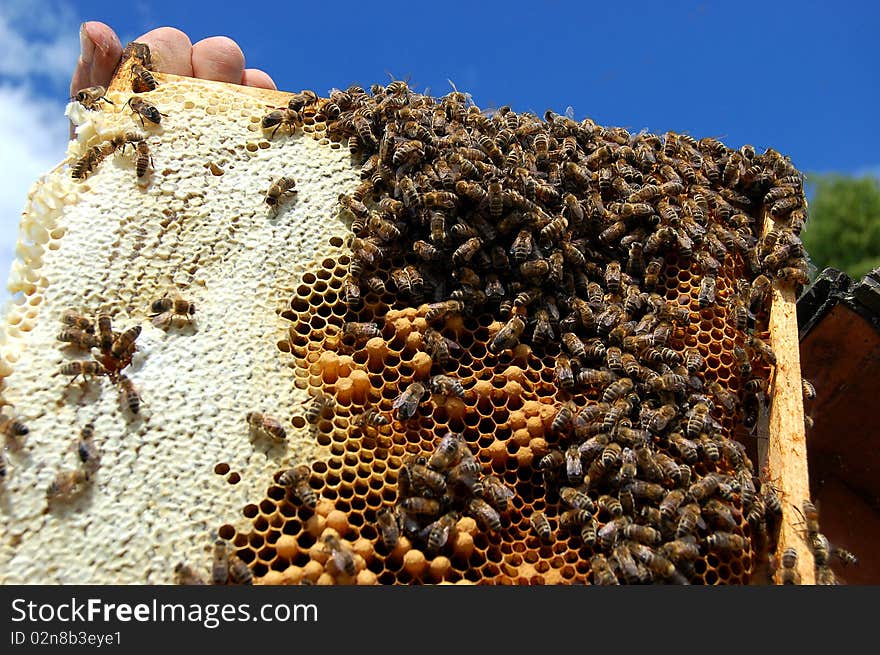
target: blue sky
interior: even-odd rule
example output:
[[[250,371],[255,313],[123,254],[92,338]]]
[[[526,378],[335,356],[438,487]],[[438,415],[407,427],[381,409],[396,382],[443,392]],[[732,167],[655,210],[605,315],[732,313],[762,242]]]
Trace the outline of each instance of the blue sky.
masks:
[[[116,0],[85,2],[50,0],[31,16],[25,0],[1,0],[0,5],[0,113],[7,125],[0,127],[0,271],[6,271],[28,185],[63,157],[67,127],[63,113],[70,73],[77,57],[79,22],[99,19],[114,27],[124,43],[159,25],[172,25],[188,32],[193,40],[226,34],[241,44],[249,65],[267,70],[282,90],[309,88],[325,95],[331,88],[388,81],[388,73],[410,81],[412,88],[440,95],[448,92],[450,79],[485,109],[509,103],[517,111],[573,110],[577,120],[587,116],[602,124],[661,132],[670,130],[720,138],[732,148],[749,142],[760,150],[770,146],[784,153],[804,172],[880,173],[880,131],[876,130],[880,91],[878,81],[880,4],[868,2],[656,2],[600,3],[551,1],[515,2],[251,2],[247,3]]]

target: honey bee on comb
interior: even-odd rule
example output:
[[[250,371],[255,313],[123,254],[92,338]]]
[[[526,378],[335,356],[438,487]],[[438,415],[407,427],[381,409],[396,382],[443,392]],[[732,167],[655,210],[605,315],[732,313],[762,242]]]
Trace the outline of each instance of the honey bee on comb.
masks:
[[[150,303],[151,321],[156,327],[169,327],[175,318],[182,318],[188,323],[193,322],[193,317],[196,311],[196,307],[194,303],[183,298],[178,293],[167,295],[154,300]]]
[[[163,117],[167,117],[167,114],[162,113],[154,106],[150,103],[137,96],[132,96],[125,104],[142,123],[142,127],[146,127],[145,119],[150,122],[156,125],[160,124]]]

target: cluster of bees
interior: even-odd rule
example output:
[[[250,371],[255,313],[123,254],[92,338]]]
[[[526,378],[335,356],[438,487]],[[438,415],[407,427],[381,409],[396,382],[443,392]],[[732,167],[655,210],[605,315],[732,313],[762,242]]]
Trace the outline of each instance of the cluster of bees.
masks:
[[[207,578],[191,566],[183,562],[178,563],[174,570],[175,576],[178,584],[187,585],[203,585],[207,584],[222,585],[253,585],[253,576],[249,567],[235,553],[231,552],[226,542],[221,539],[216,539],[213,546],[210,578]]]
[[[814,573],[817,585],[834,585],[839,584],[837,578],[830,566],[831,560],[836,557],[845,565],[854,565],[858,563],[858,558],[845,548],[835,544],[831,544],[825,535],[820,532],[819,515],[817,508],[811,501],[804,501],[801,510],[805,525],[805,540],[814,559],[815,565]],[[798,554],[794,547],[789,547],[783,553],[781,558],[780,583],[785,584],[800,584],[801,579],[797,569]]]
[[[105,376],[119,388],[122,404],[134,415],[139,415],[143,400],[132,380],[122,371],[130,365],[137,348],[136,342],[142,330],[141,325],[134,325],[120,332],[113,329],[112,318],[109,313],[99,313],[93,320],[72,309],[66,309],[61,316],[62,328],[57,337],[64,347],[93,355],[93,359],[80,359],[64,363],[59,370],[60,374],[71,378],[71,385],[80,375],[85,382],[92,378]],[[78,468],[61,470],[47,489],[47,496],[50,501],[60,499],[68,500],[80,494],[92,480],[100,465],[100,455],[93,441],[94,427],[90,422],[84,427],[74,448],[79,460]],[[177,316],[191,322],[196,305],[179,297],[166,295],[151,302],[152,323],[158,327],[167,327]]]
[[[711,552],[741,555],[751,550],[750,536],[774,528],[781,506],[772,485],[757,479],[744,447],[730,436],[730,425],[741,420],[750,429],[776,356],[762,336],[774,278],[799,286],[808,282],[806,254],[798,236],[807,217],[802,178],[787,158],[772,150],[759,155],[750,145],[733,151],[714,138],[695,139],[685,134],[634,134],[547,112],[543,118],[502,107],[487,116],[458,90],[438,99],[412,92],[405,83],[332,91],[328,102],[305,90],[263,118],[264,130],[293,132],[306,120],[325,122],[328,137],[345,142],[362,163],[361,182],[351,194],[339,194],[340,211],[350,224],[352,258],[342,292],[351,311],[360,310],[367,294],[390,294],[396,306],[417,306],[429,325],[423,343],[440,373],[461,347],[440,333],[450,319],[487,314],[501,320],[487,347],[496,358],[524,346],[539,357],[553,357],[558,403],[549,438],[557,443],[535,466],[544,481],[548,503],[560,502],[559,529],[577,533],[591,550],[593,583],[693,580],[693,563]],[[684,339],[705,312],[722,317],[737,333],[732,351],[735,380],[720,382],[706,366],[707,348]],[[444,535],[447,503],[400,489],[395,524],[410,522],[409,532]],[[411,490],[414,466],[431,477],[417,482],[442,498],[448,491],[446,472],[411,460],[399,482]],[[404,389],[392,407],[398,420],[411,418],[427,392],[425,384],[417,380]],[[685,268],[700,285],[696,297],[669,299],[665,280]],[[377,325],[349,322],[342,329],[357,340],[382,336]],[[548,542],[553,532],[548,517],[537,511],[530,519],[537,537]],[[391,531],[392,513],[388,510],[379,526]]]
[[[105,159],[118,151],[124,152],[129,144],[135,153],[137,178],[143,178],[153,166],[152,157],[144,134],[136,132],[122,132],[103,142],[92,146],[71,167],[71,177],[80,180],[87,178]],[[130,51],[136,62],[131,65],[132,81],[132,89],[136,94],[151,91],[158,87],[158,83],[150,71],[151,58],[148,46],[134,42],[135,49]],[[133,95],[126,101],[125,105],[140,121],[143,128],[148,123],[160,125],[162,117],[168,116],[138,95]],[[88,110],[99,110],[104,102],[115,104],[106,96],[107,90],[103,85],[80,89],[71,99],[78,102]]]
[[[427,456],[411,454],[405,462],[398,478],[398,499],[395,507],[385,507],[377,516],[380,540],[388,552],[395,548],[402,533],[413,543],[422,545],[429,556],[437,555],[454,542],[455,526],[462,515],[472,516],[481,530],[491,534],[501,530],[503,517],[515,493],[495,475],[483,475],[483,468],[461,435],[449,432],[441,438],[435,450]]]

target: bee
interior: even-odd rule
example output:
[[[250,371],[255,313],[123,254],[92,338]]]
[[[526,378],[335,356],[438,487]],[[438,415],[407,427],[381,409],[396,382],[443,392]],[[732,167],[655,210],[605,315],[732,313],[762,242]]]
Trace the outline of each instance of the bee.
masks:
[[[415,415],[422,400],[427,392],[426,388],[420,382],[411,382],[402,393],[398,395],[392,405],[392,409],[395,410],[397,417],[401,420],[409,420]]]
[[[326,411],[331,410],[335,407],[336,403],[335,399],[330,395],[319,392],[310,401],[305,414],[306,421],[311,424],[316,424],[320,418],[324,415]]]
[[[676,432],[669,435],[669,442],[672,447],[682,458],[686,462],[692,464],[697,462],[699,458],[698,451],[696,443],[686,438],[680,433]]]
[[[598,497],[597,505],[599,510],[603,511],[615,518],[623,516],[623,507],[618,498],[610,495],[602,495]],[[581,509],[588,509],[586,508],[578,508]]]
[[[661,535],[659,531],[649,526],[645,526],[636,524],[629,524],[624,527],[623,533],[626,538],[639,543],[649,545],[654,545],[659,543],[661,539]]]
[[[282,197],[289,193],[298,193],[295,189],[296,182],[293,177],[286,176],[282,176],[272,183],[268,189],[264,201],[276,214],[281,201]]]
[[[69,500],[83,491],[85,487],[91,480],[91,474],[85,469],[80,468],[71,470],[63,470],[59,472],[50,484],[46,491],[47,498],[50,502],[54,500]]]
[[[424,204],[425,207],[443,210],[451,210],[455,209],[459,197],[455,193],[447,191],[431,191],[421,195],[421,202],[416,204]],[[406,200],[404,199],[405,205]]]
[[[568,226],[568,220],[563,216],[558,216],[540,230],[540,237],[543,243],[549,243],[560,240]]]
[[[430,213],[429,227],[430,239],[435,244],[443,244],[447,241],[448,237],[446,229],[446,217],[442,212],[434,211]]]
[[[693,483],[688,489],[688,497],[697,502],[701,502],[715,494],[719,489],[719,479],[717,475],[713,473],[709,473],[699,480]]]
[[[457,519],[455,514],[449,513],[444,515],[429,525],[427,539],[427,550],[429,554],[436,554],[448,543],[455,529]]]
[[[500,512],[506,511],[509,507],[511,499],[515,496],[514,491],[507,486],[495,475],[488,475],[483,480],[483,496],[494,508]]]
[[[687,436],[692,439],[698,437],[706,428],[710,420],[709,407],[706,403],[702,402],[695,404],[688,414],[686,429]]]
[[[105,159],[106,154],[99,145],[88,149],[82,157],[75,162],[71,168],[71,175],[73,179],[84,179]]]
[[[715,524],[723,530],[732,530],[736,528],[738,523],[730,507],[717,499],[712,498],[706,503],[703,509],[704,513],[710,518],[714,520]]]
[[[87,109],[92,110],[100,109],[100,102],[107,102],[111,104],[115,104],[106,96],[107,89],[101,85],[81,89],[76,93],[72,99],[78,102]]]
[[[723,407],[729,412],[733,412],[738,401],[737,396],[724,388],[721,384],[716,381],[712,381],[709,388],[715,399]]]
[[[447,316],[460,314],[464,310],[464,305],[460,301],[452,300],[428,304],[425,316],[426,321],[431,322],[447,317]]]
[[[814,386],[810,381],[805,378],[802,378],[802,393],[804,401],[810,401],[816,399],[816,390]]]
[[[662,432],[677,415],[677,410],[675,406],[670,404],[666,404],[655,410],[651,411],[645,415],[645,427],[656,433]]]
[[[261,121],[261,129],[266,130],[274,128],[269,138],[272,140],[280,128],[285,127],[289,127],[291,132],[295,131],[298,124],[302,123],[302,118],[298,111],[289,109],[283,109],[275,110],[264,116]]]
[[[661,547],[661,553],[674,562],[691,562],[697,560],[700,556],[700,550],[696,543],[686,538],[678,538],[675,540],[667,542]]]
[[[132,90],[136,93],[142,93],[154,90],[159,86],[157,81],[150,71],[146,66],[136,63],[131,65],[132,81]]]
[[[839,546],[832,546],[832,555],[836,556],[844,565],[858,565],[858,558],[851,552]]]
[[[634,383],[630,378],[624,377],[615,381],[605,388],[602,398],[602,402],[611,403],[618,399],[623,397],[630,393],[634,387]]]
[[[439,261],[442,257],[442,252],[428,242],[422,240],[418,240],[413,243],[413,252],[423,260],[426,261]]]
[[[133,96],[124,104],[129,107],[140,120],[144,128],[145,126],[144,118],[155,124],[160,124],[163,116],[167,118],[167,114],[160,113],[157,108],[144,100],[138,96]]]
[[[318,101],[318,97],[312,90],[304,90],[291,96],[288,101],[288,108],[296,111],[300,111],[308,105],[315,105]]]
[[[272,417],[260,412],[251,411],[247,413],[245,417],[248,424],[251,428],[263,433],[270,437],[276,441],[285,441],[287,437],[286,431],[280,422]]]
[[[352,336],[358,341],[365,340],[376,337],[382,337],[380,328],[377,324],[370,322],[344,322],[341,331],[343,335]]]
[[[400,531],[397,519],[393,510],[389,507],[385,507],[377,513],[377,520],[379,537],[383,545],[390,550],[396,547],[400,536]]]
[[[678,511],[679,522],[678,521],[675,533],[676,538],[683,538],[695,534],[698,527],[706,527],[701,517],[701,510],[699,505],[695,503],[691,503],[681,507]]]
[[[616,295],[620,293],[621,277],[621,267],[620,263],[616,261],[611,261],[607,266],[605,272],[605,277],[606,287],[611,294]]]
[[[778,279],[786,283],[792,283],[796,285],[805,285],[809,284],[809,274],[802,268],[788,266],[779,269],[776,274]]]
[[[175,566],[174,571],[176,584],[181,585],[203,585],[207,584],[202,575],[189,566],[182,562],[180,562]]]
[[[582,478],[583,474],[582,462],[577,445],[573,444],[565,450],[565,462],[566,474],[569,480],[578,480]]]
[[[459,398],[464,398],[465,394],[464,388],[460,380],[447,375],[435,375],[430,379],[429,383],[432,393],[448,396],[455,396]]]
[[[354,576],[356,572],[356,567],[353,554],[349,547],[343,544],[342,540],[335,534],[331,532],[327,532],[322,538],[324,549],[329,556],[337,572],[344,573],[349,576]]]
[[[699,306],[704,309],[710,306],[715,302],[716,288],[716,277],[709,275],[703,275],[700,285],[699,298]]]
[[[798,553],[794,547],[790,547],[785,549],[782,556],[782,569],[780,573],[780,582],[784,585],[790,584],[797,585],[801,583],[800,573],[797,571]]]
[[[398,167],[417,164],[424,158],[425,152],[425,146],[420,140],[408,140],[396,146],[392,155],[392,164]]]
[[[119,374],[118,381],[122,394],[123,401],[133,415],[139,413],[142,400],[137,389],[129,378],[123,374]]]
[[[758,353],[759,357],[765,362],[770,365],[776,365],[776,356],[772,347],[756,336],[753,335],[749,337],[749,346]]]
[[[136,143],[136,174],[138,178],[143,178],[151,167],[153,167],[153,161],[147,144],[145,140],[141,140]]]
[[[426,348],[433,360],[443,366],[447,365],[450,361],[452,352],[458,352],[462,349],[456,342],[445,337],[436,330],[430,327],[426,329],[424,336]]]
[[[709,535],[706,539],[706,543],[709,548],[714,550],[727,552],[732,551],[741,551],[746,547],[747,543],[746,539],[739,535],[727,532],[716,532]]]
[[[552,530],[549,521],[544,513],[538,511],[532,513],[529,520],[532,528],[540,540],[544,543],[550,543],[552,540]]]
[[[225,541],[221,539],[216,539],[213,546],[211,573],[211,582],[215,585],[226,585],[229,579],[230,570],[228,549]]]
[[[100,347],[103,353],[109,355],[115,338],[115,334],[112,330],[111,317],[107,314],[103,313],[98,315],[97,320],[97,333]]]
[[[29,428],[22,422],[18,419],[0,414],[0,433],[1,433],[8,437],[13,438],[23,437],[29,434]]]
[[[672,520],[678,513],[679,508],[685,499],[685,491],[681,489],[673,489],[668,492],[660,503],[659,510],[662,518],[668,520]]]
[[[583,510],[593,515],[596,511],[596,505],[590,497],[582,491],[577,490],[573,487],[561,487],[559,490],[559,496],[565,504],[574,509]]]
[[[782,505],[775,488],[769,481],[761,480],[760,495],[766,509],[770,511],[772,515],[778,517],[782,515]]]
[[[114,339],[110,349],[110,353],[116,360],[125,360],[131,357],[136,348],[135,342],[142,330],[141,325],[136,325],[121,333]]]
[[[95,332],[95,327],[94,322],[71,309],[66,309],[61,316],[61,321],[66,325],[83,331],[92,334]]]
[[[564,353],[560,353],[556,358],[556,365],[554,370],[554,374],[557,384],[564,389],[571,390],[574,386],[574,375],[569,358]]]
[[[389,424],[389,419],[382,414],[375,408],[369,408],[364,412],[353,417],[351,421],[352,425],[363,428],[363,427],[368,426],[376,428]]]
[[[478,524],[484,529],[490,532],[496,532],[502,529],[500,514],[490,505],[485,501],[477,497],[473,497],[468,501],[467,508],[471,515],[476,519]]]
[[[345,301],[348,307],[356,310],[361,304],[361,292],[359,284],[354,276],[348,275],[343,282],[343,293]]]
[[[309,484],[309,479],[311,472],[307,465],[298,465],[296,467],[283,471],[278,478],[278,483],[292,491],[294,495],[305,505],[310,508],[314,509],[318,501],[318,494],[314,491]]]
[[[437,500],[414,496],[405,499],[400,505],[403,510],[410,514],[420,516],[435,516],[440,513],[441,506],[439,501]]]
[[[251,570],[248,565],[234,553],[229,556],[229,570],[228,580],[230,584],[239,585],[253,585],[253,575]]]
[[[464,455],[465,446],[461,436],[451,432],[447,432],[441,439],[428,461],[427,465],[429,469],[436,471],[445,471],[459,463]]]
[[[64,364],[60,369],[61,375],[73,376],[70,382],[71,384],[81,374],[84,379],[93,376],[108,375],[107,369],[99,362],[92,360],[90,361],[75,361]]]
[[[172,297],[167,295],[152,302],[150,307],[153,324],[158,327],[169,324],[177,316],[185,318],[187,322],[191,322],[196,310],[195,304],[180,297]]]
[[[518,315],[513,315],[493,338],[489,345],[489,352],[496,353],[502,350],[513,348],[518,344],[520,336],[525,328],[525,321]]]
[[[619,585],[618,579],[604,554],[599,553],[591,557],[590,562],[590,566],[593,584],[605,586]]]
[[[646,289],[651,290],[659,286],[659,280],[663,265],[663,260],[659,258],[652,258],[645,267],[644,280]]]
[[[97,347],[99,344],[98,338],[92,333],[86,332],[77,328],[67,327],[60,332],[57,338],[58,340],[75,346],[83,350],[89,350],[93,347]]]
[[[566,404],[559,407],[551,424],[551,430],[553,433],[560,434],[565,432],[572,421],[573,417],[573,413],[571,407]]]
[[[460,265],[469,262],[477,253],[483,245],[483,241],[478,237],[472,237],[467,240],[458,247],[452,254],[452,260],[454,264]]]

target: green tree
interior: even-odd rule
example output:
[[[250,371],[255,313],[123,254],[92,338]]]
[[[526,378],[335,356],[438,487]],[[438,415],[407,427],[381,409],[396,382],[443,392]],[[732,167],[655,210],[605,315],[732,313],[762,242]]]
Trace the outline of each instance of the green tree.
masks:
[[[801,237],[813,262],[819,271],[830,266],[844,271],[856,280],[872,269],[880,266],[880,182],[874,177],[851,177],[833,174],[807,175],[808,186],[813,188],[812,198],[809,203],[808,220]]]

